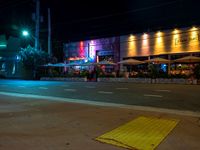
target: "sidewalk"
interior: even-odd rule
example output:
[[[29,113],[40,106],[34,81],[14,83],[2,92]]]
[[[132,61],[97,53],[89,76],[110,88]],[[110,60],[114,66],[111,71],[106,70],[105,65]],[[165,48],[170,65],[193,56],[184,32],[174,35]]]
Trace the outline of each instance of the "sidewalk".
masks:
[[[181,120],[175,128],[157,148],[157,150],[195,150],[200,149],[200,118],[194,117],[183,116],[161,113],[138,111],[131,109],[107,107],[85,105],[79,104],[56,102],[51,102],[43,100],[34,100],[17,98],[5,96],[1,96],[0,103],[0,150],[67,150],[120,150],[124,149],[107,144],[104,144],[94,140],[94,139],[102,134],[134,119],[139,116],[151,116],[163,118],[172,118]]]

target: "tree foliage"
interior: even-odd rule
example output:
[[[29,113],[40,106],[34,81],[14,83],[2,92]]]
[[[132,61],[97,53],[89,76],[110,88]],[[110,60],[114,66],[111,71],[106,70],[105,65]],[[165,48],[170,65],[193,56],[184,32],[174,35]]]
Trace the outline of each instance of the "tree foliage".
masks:
[[[19,51],[19,56],[23,65],[25,69],[30,70],[34,70],[39,66],[49,63],[51,59],[50,58],[50,57],[46,52],[37,50],[34,48],[30,46],[26,47],[28,48],[22,48],[20,52]]]

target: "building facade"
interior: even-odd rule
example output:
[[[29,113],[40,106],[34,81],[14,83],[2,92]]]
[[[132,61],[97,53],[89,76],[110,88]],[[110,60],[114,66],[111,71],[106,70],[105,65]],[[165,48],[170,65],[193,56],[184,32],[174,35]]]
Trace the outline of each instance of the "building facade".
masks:
[[[177,55],[177,57],[179,56],[191,54],[193,55],[197,54],[198,55],[200,51],[200,43],[199,34],[200,30],[196,27],[191,27],[193,28],[176,29],[172,30],[161,31],[150,33],[139,34],[133,35],[129,35],[121,36],[120,39],[120,48],[121,56],[120,58],[121,60],[128,57],[144,57],[164,55],[169,56],[173,56]]]
[[[88,41],[83,41],[71,43],[66,43],[64,47],[65,57],[67,59],[71,59],[75,58],[91,60],[93,62],[97,62],[103,59],[109,58],[110,55],[113,62],[117,62],[129,58],[135,58],[139,60],[146,60],[155,57],[161,57],[172,60],[188,55],[200,56],[200,27],[189,27],[187,28],[177,29],[161,31],[148,33],[136,34],[125,35],[117,37],[105,38]]]
[[[67,61],[73,60],[78,62],[79,60],[80,62],[83,61],[98,62],[105,59],[111,61],[115,62],[119,61],[120,57],[120,53],[119,55],[120,49],[120,38],[118,37],[113,37],[109,38],[105,38],[90,40],[77,42],[69,43],[64,44],[64,51],[65,57],[64,55],[65,60],[69,60]]]

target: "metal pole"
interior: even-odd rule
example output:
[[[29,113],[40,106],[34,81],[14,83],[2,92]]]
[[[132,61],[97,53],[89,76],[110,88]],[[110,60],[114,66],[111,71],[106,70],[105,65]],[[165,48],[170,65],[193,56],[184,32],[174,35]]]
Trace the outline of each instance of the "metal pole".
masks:
[[[171,59],[171,55],[169,53],[168,58],[169,62],[168,63],[168,75],[172,74],[171,73],[171,61],[170,63]]]
[[[52,53],[51,40],[51,15],[50,8],[48,8],[48,53],[51,57]]]
[[[40,1],[38,0],[36,0],[36,22],[35,37],[35,49],[38,50],[39,50],[39,34],[40,30],[39,32],[40,26]]]

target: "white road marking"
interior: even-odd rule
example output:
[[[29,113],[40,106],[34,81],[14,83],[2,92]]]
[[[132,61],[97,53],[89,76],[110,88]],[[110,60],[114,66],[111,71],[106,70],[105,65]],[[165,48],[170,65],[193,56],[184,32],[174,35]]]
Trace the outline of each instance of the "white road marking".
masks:
[[[43,87],[39,87],[39,89],[46,90],[49,88]]]
[[[72,92],[76,92],[78,90],[74,89],[64,89],[64,91]]]
[[[154,90],[157,92],[171,92],[171,90]]]
[[[84,86],[87,88],[93,89],[97,87],[94,86]]]
[[[17,86],[20,88],[25,88],[25,86]]]
[[[100,94],[113,94],[113,92],[100,91],[97,92]]]
[[[115,88],[118,90],[128,90],[128,88]]]
[[[162,98],[164,96],[160,95],[154,95],[148,94],[144,94],[145,97],[153,97]]]
[[[114,107],[126,109],[130,109],[140,111],[147,111],[153,112],[164,113],[180,115],[185,116],[200,117],[200,112],[198,111],[179,110],[172,109],[160,108],[156,107],[140,106],[132,105],[120,104],[104,102],[100,102],[90,101],[78,99],[65,98],[61,97],[45,96],[29,94],[23,94],[7,92],[0,92],[0,96],[1,95],[12,97],[29,98],[41,100],[41,99],[51,101],[56,101],[65,102],[74,103],[85,104],[97,106],[110,107]]]

